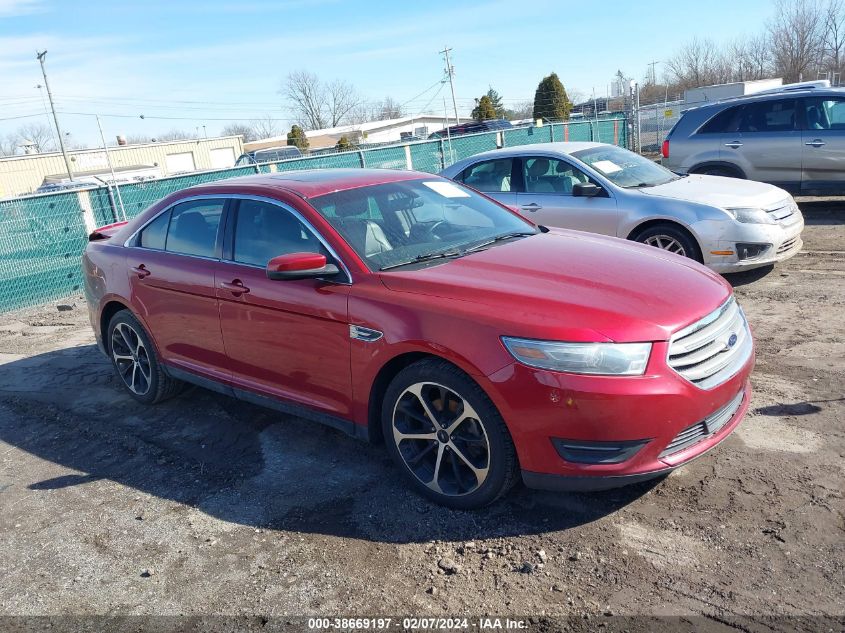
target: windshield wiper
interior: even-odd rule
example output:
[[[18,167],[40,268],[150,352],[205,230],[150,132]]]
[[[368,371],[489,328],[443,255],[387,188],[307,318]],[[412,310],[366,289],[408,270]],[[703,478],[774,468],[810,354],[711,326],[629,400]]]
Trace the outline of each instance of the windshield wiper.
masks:
[[[391,269],[411,264],[438,259],[456,257],[462,256],[467,251],[462,251],[454,249],[446,251],[427,253],[419,255],[411,259],[396,263],[387,265],[380,267],[380,271]]]
[[[491,239],[464,250],[463,252],[466,253],[474,252],[498,242],[519,237],[525,237],[538,234],[535,232],[531,232],[523,231],[521,232],[512,232],[499,235]]]

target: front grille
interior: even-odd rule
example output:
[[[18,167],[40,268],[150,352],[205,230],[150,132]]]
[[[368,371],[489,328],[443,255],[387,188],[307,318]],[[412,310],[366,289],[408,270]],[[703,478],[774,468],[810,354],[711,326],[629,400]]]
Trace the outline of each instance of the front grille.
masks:
[[[728,403],[701,421],[690,426],[681,431],[658,456],[662,458],[685,449],[713,435],[723,428],[733,417],[743,401],[744,393],[743,390]]]
[[[769,216],[777,222],[783,225],[790,225],[799,219],[799,210],[797,205],[791,198],[775,205],[773,208],[765,209]]]
[[[795,237],[789,239],[782,243],[778,248],[776,252],[778,255],[789,251],[795,246],[798,241],[799,237],[795,235]]]
[[[716,310],[690,326],[674,334],[670,340],[667,361],[668,365],[684,378],[702,389],[710,389],[723,383],[732,377],[744,366],[751,354],[753,346],[751,334],[747,322],[741,309],[732,296],[726,303]]]

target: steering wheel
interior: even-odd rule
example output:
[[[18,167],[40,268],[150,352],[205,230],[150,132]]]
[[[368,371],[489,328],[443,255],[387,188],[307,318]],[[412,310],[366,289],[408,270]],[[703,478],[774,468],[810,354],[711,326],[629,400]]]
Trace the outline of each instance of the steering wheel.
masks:
[[[447,228],[451,225],[445,220],[437,220],[427,228],[427,234],[432,237],[439,240],[445,239],[448,235],[442,235],[438,234],[438,230],[442,228]]]

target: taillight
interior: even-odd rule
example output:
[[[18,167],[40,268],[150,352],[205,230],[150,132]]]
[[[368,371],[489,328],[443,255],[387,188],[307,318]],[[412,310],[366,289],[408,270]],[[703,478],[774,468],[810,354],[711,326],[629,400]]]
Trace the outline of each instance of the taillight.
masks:
[[[663,141],[661,149],[661,154],[663,158],[668,158],[669,156],[669,140],[667,139]]]

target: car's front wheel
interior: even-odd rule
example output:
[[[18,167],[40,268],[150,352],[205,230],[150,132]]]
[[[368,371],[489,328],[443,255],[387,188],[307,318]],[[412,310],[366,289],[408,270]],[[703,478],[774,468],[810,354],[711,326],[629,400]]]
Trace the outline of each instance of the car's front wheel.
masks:
[[[131,397],[145,404],[154,404],[176,395],[183,386],[182,382],[171,377],[164,371],[157,358],[154,347],[143,327],[134,315],[129,310],[121,310],[114,315],[108,324],[107,337],[108,350],[116,373]]]
[[[450,363],[435,359],[426,359],[406,367],[391,382],[385,395],[382,411],[382,422],[385,441],[392,457],[412,486],[424,495],[441,504],[458,509],[476,509],[491,503],[506,493],[517,480],[518,466],[514,445],[503,419],[484,391],[467,375]]]
[[[652,226],[638,233],[633,239],[638,242],[664,250],[702,262],[701,252],[693,237],[683,229],[669,223],[665,223]]]

